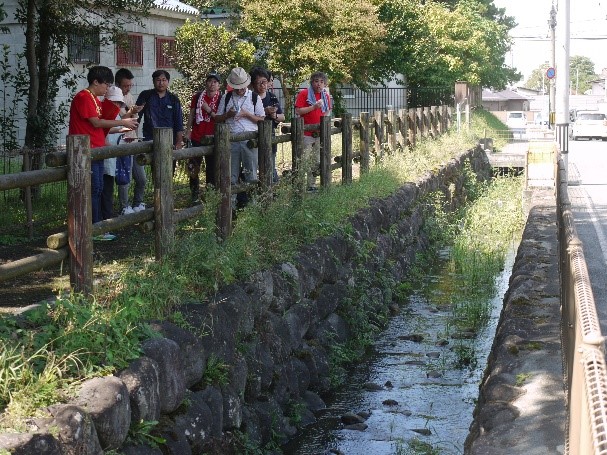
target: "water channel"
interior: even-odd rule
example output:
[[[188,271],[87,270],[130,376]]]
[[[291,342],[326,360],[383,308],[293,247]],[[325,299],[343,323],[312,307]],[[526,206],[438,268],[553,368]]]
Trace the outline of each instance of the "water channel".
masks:
[[[450,326],[451,291],[457,283],[448,266],[448,251],[444,252],[438,265],[433,268],[420,285],[401,306],[399,314],[391,318],[386,329],[375,342],[371,353],[350,371],[347,382],[326,400],[327,409],[317,416],[318,421],[302,430],[298,436],[283,447],[285,454],[302,455],[343,453],[347,455],[462,454],[488,355],[490,351],[515,257],[516,244],[506,256],[504,269],[495,279],[495,293],[491,299],[491,313],[487,325],[473,338],[457,336]],[[476,361],[463,368],[455,368],[456,356],[455,351],[463,346],[474,351]],[[367,418],[359,429],[346,429],[341,417],[348,412],[362,414]]]

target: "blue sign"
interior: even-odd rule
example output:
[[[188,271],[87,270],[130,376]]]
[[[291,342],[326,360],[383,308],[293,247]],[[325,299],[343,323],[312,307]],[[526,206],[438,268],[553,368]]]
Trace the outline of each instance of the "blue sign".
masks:
[[[546,70],[546,76],[548,79],[552,79],[555,77],[556,71],[555,73],[555,68],[551,67]]]

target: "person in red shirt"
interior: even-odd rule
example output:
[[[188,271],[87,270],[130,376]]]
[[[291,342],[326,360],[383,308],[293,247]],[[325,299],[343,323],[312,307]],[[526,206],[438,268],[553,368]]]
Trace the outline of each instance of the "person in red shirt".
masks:
[[[310,86],[304,89],[299,92],[295,102],[295,113],[303,118],[304,125],[313,124],[319,124],[322,116],[330,115],[332,106],[330,96],[326,88],[328,81],[327,75],[322,72],[314,72],[310,78]],[[313,131],[304,131],[304,163],[311,168],[307,171],[307,180],[308,190],[312,191],[316,190],[316,178],[313,174],[312,170],[318,167],[320,160],[320,140],[317,134],[314,138]]]
[[[217,111],[221,97],[221,94],[219,90],[221,81],[219,75],[213,72],[207,75],[205,83],[205,89],[194,94],[191,101],[190,108],[190,112],[187,123],[185,137],[190,140],[193,146],[202,146],[201,141],[204,136],[213,135],[215,126],[214,117]],[[188,159],[188,168],[190,179],[190,185],[192,204],[200,203],[199,192],[199,188],[200,182],[199,175],[202,159],[198,157]],[[205,173],[207,186],[211,185],[216,186],[215,173],[215,159],[213,155],[208,155],[204,157],[205,159]]]
[[[95,148],[105,146],[105,130],[114,127],[125,127],[129,129],[136,129],[138,125],[136,118],[118,119],[105,119],[102,110],[102,104],[98,97],[105,95],[109,86],[113,84],[114,78],[112,71],[106,66],[95,66],[90,68],[87,75],[88,87],[75,95],[70,107],[69,127],[68,135],[88,135],[90,139],[90,147]],[[101,204],[101,197],[103,186],[103,160],[93,160],[91,165],[92,223],[102,221]]]

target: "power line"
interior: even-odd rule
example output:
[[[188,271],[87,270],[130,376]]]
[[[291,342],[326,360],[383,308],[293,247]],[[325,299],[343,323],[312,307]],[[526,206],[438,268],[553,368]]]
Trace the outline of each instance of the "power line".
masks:
[[[529,41],[550,41],[550,37],[527,36],[510,36],[510,38],[515,39]],[[577,37],[571,36],[569,40],[587,40],[592,41],[607,40],[607,35],[603,36],[583,37]]]

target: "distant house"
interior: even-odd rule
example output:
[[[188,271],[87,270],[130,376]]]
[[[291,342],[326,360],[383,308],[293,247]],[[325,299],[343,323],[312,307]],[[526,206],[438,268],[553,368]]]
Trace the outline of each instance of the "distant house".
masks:
[[[178,0],[154,0],[155,7],[145,19],[145,27],[129,23],[124,30],[127,35],[127,45],[99,46],[99,33],[92,29],[91,36],[84,37],[75,33],[70,37],[66,51],[73,62],[73,72],[82,76],[78,82],[78,90],[87,87],[86,74],[87,68],[93,65],[104,65],[110,67],[114,72],[121,67],[129,68],[135,76],[132,94],[136,96],[141,91],[152,87],[151,74],[157,69],[164,69],[177,78],[179,74],[174,68],[172,63],[163,50],[174,46],[176,29],[185,23],[186,19],[195,20],[200,16],[197,9]],[[22,26],[15,21],[16,0],[7,0],[4,5],[8,16],[1,24],[8,27],[10,33],[0,34],[0,45],[6,44],[10,46],[13,62],[17,59],[17,54],[24,52],[25,38]],[[19,119],[19,129],[18,140],[23,141],[25,134],[25,118]],[[72,93],[65,89],[58,94],[57,103],[68,100]],[[58,138],[60,144],[65,141],[65,133]]]
[[[505,90],[498,92],[494,92],[487,90],[483,90],[482,95],[482,106],[489,111],[528,111],[530,107],[529,98],[518,93],[512,90]]]
[[[607,92],[605,88],[605,79],[598,79],[590,81],[591,87],[588,91],[584,93],[587,95],[603,95],[607,94]]]

